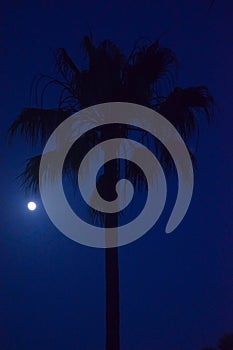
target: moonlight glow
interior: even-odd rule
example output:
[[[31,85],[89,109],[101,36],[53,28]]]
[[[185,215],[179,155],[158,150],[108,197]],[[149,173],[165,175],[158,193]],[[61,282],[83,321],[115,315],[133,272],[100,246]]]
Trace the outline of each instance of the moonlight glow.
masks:
[[[29,202],[27,205],[27,206],[30,211],[34,211],[36,208],[36,203],[34,202]]]

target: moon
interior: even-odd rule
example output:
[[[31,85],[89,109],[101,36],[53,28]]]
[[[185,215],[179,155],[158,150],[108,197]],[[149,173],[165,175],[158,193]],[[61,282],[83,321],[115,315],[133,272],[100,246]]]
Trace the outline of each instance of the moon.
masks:
[[[31,201],[31,202],[28,203],[27,206],[30,211],[34,211],[35,210],[37,206],[36,207],[36,203]]]

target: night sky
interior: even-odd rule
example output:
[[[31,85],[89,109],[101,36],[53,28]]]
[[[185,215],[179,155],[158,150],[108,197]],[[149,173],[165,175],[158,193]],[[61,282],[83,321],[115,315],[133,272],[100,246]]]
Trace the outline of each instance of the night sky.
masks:
[[[215,345],[220,336],[233,330],[233,294],[232,175],[232,142],[233,42],[233,29],[232,22],[233,4],[229,1],[216,1],[210,12],[208,0],[173,1],[169,0],[124,0],[108,2],[88,0],[84,2],[78,1],[5,1],[1,15],[1,36],[0,55],[1,59],[0,150],[1,167],[0,246],[0,350],[22,349],[27,350],[83,350],[104,349],[105,335],[105,315],[104,250],[82,246],[68,239],[53,226],[45,212],[38,196],[25,195],[15,178],[21,172],[25,160],[38,152],[18,137],[9,143],[7,139],[7,128],[23,108],[30,105],[29,97],[31,80],[38,73],[53,73],[53,50],[64,46],[75,62],[82,66],[86,61],[81,45],[83,36],[92,32],[95,43],[107,38],[116,43],[128,55],[138,37],[146,37],[153,39],[160,38],[163,45],[175,51],[179,60],[179,85],[183,87],[206,84],[215,98],[216,105],[213,122],[210,126],[205,122],[201,122],[197,154],[198,166],[195,175],[195,190],[190,208],[182,223],[171,235],[165,235],[165,227],[168,217],[166,210],[158,224],[139,240],[119,249],[121,313],[121,350],[198,350],[207,345]],[[34,212],[28,212],[27,205],[28,200],[36,200],[39,208]]]

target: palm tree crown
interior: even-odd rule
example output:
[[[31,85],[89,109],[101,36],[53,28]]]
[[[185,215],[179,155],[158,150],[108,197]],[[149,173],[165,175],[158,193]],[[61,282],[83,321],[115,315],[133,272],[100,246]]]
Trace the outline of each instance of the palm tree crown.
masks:
[[[42,100],[49,85],[57,85],[60,90],[57,107],[53,109],[46,109],[42,107],[24,108],[9,130],[11,136],[18,132],[25,135],[27,140],[33,144],[39,140],[43,145],[58,125],[73,113],[79,110],[99,103],[119,101],[137,103],[151,108],[159,112],[169,120],[178,130],[186,142],[198,130],[198,116],[203,115],[209,120],[211,116],[211,108],[213,100],[206,86],[198,86],[184,89],[175,86],[177,67],[177,58],[172,50],[161,47],[159,40],[135,45],[128,57],[122,54],[118,47],[109,40],[102,41],[98,46],[94,45],[92,39],[86,35],[83,41],[84,48],[88,58],[88,65],[86,69],[80,70],[67,53],[63,47],[55,52],[55,67],[58,75],[54,77],[42,74],[37,77],[35,86],[37,91],[42,82],[43,87],[41,93]],[[72,148],[66,163],[66,169],[77,171],[81,150],[86,151],[102,139],[104,134],[95,129],[91,136],[81,138],[77,146]],[[22,182],[26,189],[31,189],[35,192],[38,188],[38,172],[40,160],[40,155],[28,159],[25,170],[21,175]],[[171,169],[172,162],[155,139],[158,156],[166,169]],[[120,137],[127,137],[130,131],[137,129],[128,127],[117,128]],[[140,135],[139,139],[143,142],[148,138],[141,130],[137,130]],[[137,182],[137,173],[135,178]]]

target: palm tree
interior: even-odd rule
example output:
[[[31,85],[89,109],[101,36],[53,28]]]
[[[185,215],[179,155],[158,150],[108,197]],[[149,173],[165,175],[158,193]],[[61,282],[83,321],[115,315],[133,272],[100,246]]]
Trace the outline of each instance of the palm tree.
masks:
[[[9,131],[12,136],[18,131],[25,136],[28,141],[34,144],[39,140],[44,144],[50,135],[58,125],[73,113],[79,110],[99,103],[119,101],[136,103],[153,109],[159,112],[169,120],[178,130],[186,141],[191,139],[198,131],[198,114],[210,119],[213,100],[207,88],[203,86],[182,89],[175,86],[177,66],[177,60],[175,54],[170,49],[161,47],[160,41],[137,43],[127,58],[122,54],[118,47],[108,40],[102,41],[98,46],[94,45],[91,37],[85,36],[83,43],[88,60],[88,65],[86,69],[80,70],[63,47],[55,52],[55,64],[57,75],[53,77],[46,75],[40,75],[35,82],[36,90],[42,82],[43,88],[40,95],[42,99],[49,85],[58,86],[60,93],[57,107],[53,109],[44,109],[43,106],[23,109],[17,118],[10,127]],[[106,350],[120,350],[119,278],[118,259],[118,248],[105,249],[106,283]],[[148,143],[149,136],[139,129],[118,125],[113,127],[109,125],[99,129],[95,128],[92,134],[85,135],[71,148],[64,167],[67,172],[77,173],[82,155],[97,143],[109,138],[120,137],[127,138],[132,130],[137,133],[142,143]],[[97,180],[97,184],[102,190],[103,197],[110,200],[114,198],[115,194],[112,183],[116,182],[121,164],[119,160],[114,160],[111,167],[104,165],[104,174]],[[28,159],[25,170],[20,176],[23,186],[34,191],[38,191],[40,155]],[[172,162],[165,151],[160,147],[157,141],[153,140],[161,163],[168,170],[172,170]],[[118,214],[104,216],[104,227],[117,227],[118,221]],[[130,177],[136,186],[142,184],[143,180],[139,172],[127,170],[126,176]]]

